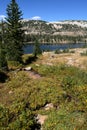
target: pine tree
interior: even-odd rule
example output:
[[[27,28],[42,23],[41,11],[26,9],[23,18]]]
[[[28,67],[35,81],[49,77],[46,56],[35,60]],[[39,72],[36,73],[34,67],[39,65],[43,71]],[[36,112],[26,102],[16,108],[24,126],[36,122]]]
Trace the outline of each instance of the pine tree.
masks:
[[[36,38],[36,40],[34,44],[34,50],[33,51],[34,57],[37,57],[37,55],[42,53],[40,46],[40,44]]]
[[[21,61],[21,57],[23,53],[23,33],[21,21],[22,19],[22,12],[21,12],[17,3],[16,0],[11,0],[11,1],[7,7],[7,11],[6,9],[7,13],[6,23],[7,25],[7,59],[10,61],[16,61],[20,62]]]

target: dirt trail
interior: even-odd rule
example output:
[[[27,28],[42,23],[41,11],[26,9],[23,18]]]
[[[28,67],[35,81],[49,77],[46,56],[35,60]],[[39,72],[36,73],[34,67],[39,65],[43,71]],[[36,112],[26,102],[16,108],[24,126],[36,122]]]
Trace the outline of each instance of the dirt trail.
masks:
[[[34,79],[38,79],[42,77],[40,74],[34,71],[30,71],[28,72],[30,77]]]

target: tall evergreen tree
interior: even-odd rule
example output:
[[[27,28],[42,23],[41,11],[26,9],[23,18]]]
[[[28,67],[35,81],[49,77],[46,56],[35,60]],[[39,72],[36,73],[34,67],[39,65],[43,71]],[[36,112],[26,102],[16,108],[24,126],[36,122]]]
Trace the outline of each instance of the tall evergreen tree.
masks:
[[[22,19],[22,11],[20,11],[19,7],[16,1],[17,0],[11,0],[11,1],[7,7],[7,16],[6,20],[7,26],[7,59],[11,61],[19,61],[19,62],[21,61],[21,57],[23,53],[23,33],[21,21]]]

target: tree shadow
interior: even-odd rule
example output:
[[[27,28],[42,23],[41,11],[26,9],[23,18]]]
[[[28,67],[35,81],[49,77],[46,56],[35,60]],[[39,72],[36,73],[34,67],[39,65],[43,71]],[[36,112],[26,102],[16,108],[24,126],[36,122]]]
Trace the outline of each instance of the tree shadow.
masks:
[[[0,72],[0,82],[3,83],[7,80],[8,76],[3,72]]]
[[[41,130],[41,125],[39,123],[35,123],[31,128],[31,130]]]
[[[29,56],[26,60],[24,64],[25,65],[26,65],[33,62],[37,60],[37,57],[33,56]]]

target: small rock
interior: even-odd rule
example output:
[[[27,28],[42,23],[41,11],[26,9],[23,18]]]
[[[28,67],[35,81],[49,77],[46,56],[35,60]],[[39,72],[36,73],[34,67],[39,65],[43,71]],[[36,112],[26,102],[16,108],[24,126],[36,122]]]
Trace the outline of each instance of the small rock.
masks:
[[[10,91],[9,90],[9,94],[12,94],[14,92]]]
[[[46,104],[44,108],[46,109],[44,110],[48,110],[54,107],[52,103],[48,103],[50,104]]]
[[[39,122],[42,126],[43,125],[48,116],[46,115],[42,115],[38,114],[36,118],[38,124]]]
[[[26,71],[29,71],[33,68],[31,67],[27,67],[23,69]]]

